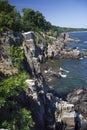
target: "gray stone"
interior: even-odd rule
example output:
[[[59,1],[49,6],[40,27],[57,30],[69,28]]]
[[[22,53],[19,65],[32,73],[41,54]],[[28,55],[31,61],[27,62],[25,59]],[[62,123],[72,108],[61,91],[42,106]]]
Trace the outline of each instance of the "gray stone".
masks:
[[[76,89],[72,92],[68,94],[67,98],[68,102],[73,103],[75,105],[75,109],[76,109],[83,113],[84,116],[84,114],[87,115],[87,90],[83,88],[78,88],[80,89]]]

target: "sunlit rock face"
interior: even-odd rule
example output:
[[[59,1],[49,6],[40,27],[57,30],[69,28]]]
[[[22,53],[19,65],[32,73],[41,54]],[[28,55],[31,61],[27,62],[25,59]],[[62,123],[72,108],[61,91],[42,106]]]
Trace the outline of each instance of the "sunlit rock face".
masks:
[[[23,44],[25,57],[26,59],[28,70],[31,75],[34,78],[31,80],[27,80],[25,81],[29,88],[28,89],[26,93],[29,99],[30,106],[35,124],[36,129],[39,129],[44,130],[49,128],[49,127],[53,128],[55,123],[54,110],[53,106],[52,105],[52,101],[48,99],[48,97],[46,95],[50,90],[45,81],[41,73],[40,64],[40,62],[38,60],[38,56],[37,51],[38,47],[36,45],[34,38],[34,34],[31,32],[30,31],[27,35],[28,39],[27,40],[25,35],[25,39]]]
[[[41,72],[40,65],[40,56],[42,56],[41,61],[45,55],[46,54],[47,57],[47,54],[43,48],[44,47],[39,48],[36,43],[35,40],[34,33],[32,32],[28,32],[23,34],[18,33],[12,34],[14,33],[7,34],[4,36],[0,38],[0,71],[3,70],[4,70],[4,74],[6,72],[6,75],[12,75],[16,73],[17,72],[13,66],[11,59],[8,53],[8,52],[10,45],[16,45],[14,46],[21,45],[23,41],[23,47],[22,47],[24,52],[25,58],[24,62],[25,66],[29,73],[32,78],[33,79],[28,79],[24,82],[27,84],[28,88],[26,91],[26,96],[24,96],[23,101],[21,103],[22,99],[20,95],[19,99],[20,97],[20,104],[25,105],[26,105],[29,110],[31,110],[33,118],[35,122],[35,126],[36,130],[60,130],[64,130],[65,128],[72,127],[74,128],[75,123],[74,120],[74,116],[75,112],[74,110],[74,106],[75,104],[75,108],[79,108],[81,112],[83,112],[85,115],[87,112],[87,104],[86,100],[87,96],[87,90],[81,89],[76,90],[68,95],[68,102],[62,100],[58,98],[53,89],[52,91],[47,84]],[[58,53],[61,57],[61,55],[64,50],[64,43],[61,43],[61,40],[57,39],[56,41],[56,38],[52,47],[51,45],[47,48],[49,48],[49,52],[54,50],[54,55],[51,55],[51,57],[56,56]],[[74,55],[77,56],[79,52],[75,51],[72,50]],[[1,77],[1,73],[0,75]]]
[[[83,88],[78,88],[80,89],[76,89],[67,96],[67,100],[72,103],[75,104],[75,108],[80,110],[82,113],[87,114],[87,90]]]
[[[4,33],[1,35],[0,36],[0,75],[9,76],[13,75],[17,73],[17,69],[15,68],[14,68],[11,57],[10,56],[10,52],[9,54],[10,50],[10,46],[14,45],[12,46],[18,46],[22,45],[23,37],[21,33],[17,33],[12,31],[8,31],[10,32]]]
[[[66,128],[74,128],[75,124],[74,119],[75,115],[74,106],[74,102],[70,102],[63,101],[63,100],[58,98],[55,94],[49,87],[46,83],[45,79],[44,79],[42,74],[41,71],[40,67],[40,63],[38,59],[39,51],[34,39],[34,34],[33,32],[29,32],[26,40],[26,36],[25,35],[25,39],[23,43],[24,52],[27,65],[28,72],[31,73],[32,78],[33,76],[32,80],[28,79],[25,81],[28,86],[28,90],[26,92],[27,97],[28,95],[29,105],[29,106],[32,112],[33,118],[35,122],[35,126],[36,130],[40,129],[43,130],[55,130],[60,129],[58,130],[63,130]],[[79,99],[76,96],[75,101]],[[72,98],[68,98],[71,101],[72,101]],[[81,91],[78,91],[78,93],[81,93],[82,89]],[[72,97],[72,95],[70,96]]]
[[[31,73],[32,76],[39,75],[37,74],[41,73],[40,68],[40,64],[38,60],[38,57],[39,53],[38,48],[35,41],[34,37],[34,33],[32,32],[28,32],[23,34],[25,39],[23,43],[23,45],[25,57],[27,70]]]

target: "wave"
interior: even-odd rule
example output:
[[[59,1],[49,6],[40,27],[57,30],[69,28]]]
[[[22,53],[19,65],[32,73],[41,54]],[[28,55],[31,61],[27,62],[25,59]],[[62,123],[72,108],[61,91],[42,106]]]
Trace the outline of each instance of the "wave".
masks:
[[[87,41],[82,42],[85,43],[87,43]]]
[[[66,78],[68,76],[66,74],[62,74],[60,71],[59,74],[62,78]]]
[[[69,71],[64,69],[60,67],[60,71],[62,71],[68,73],[69,73]]]

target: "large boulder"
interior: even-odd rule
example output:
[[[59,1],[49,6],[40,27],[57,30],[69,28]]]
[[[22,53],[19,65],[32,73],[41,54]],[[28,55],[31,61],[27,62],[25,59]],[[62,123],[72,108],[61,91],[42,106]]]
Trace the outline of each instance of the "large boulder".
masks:
[[[5,34],[6,43],[10,45],[18,46],[22,45],[23,40],[23,36],[22,33],[18,32],[10,31]]]
[[[76,106],[74,107],[79,110],[79,112],[80,110],[83,115],[87,115],[87,90],[83,88],[78,88],[80,89],[76,89],[72,92],[68,94],[67,98],[68,102],[72,103]]]

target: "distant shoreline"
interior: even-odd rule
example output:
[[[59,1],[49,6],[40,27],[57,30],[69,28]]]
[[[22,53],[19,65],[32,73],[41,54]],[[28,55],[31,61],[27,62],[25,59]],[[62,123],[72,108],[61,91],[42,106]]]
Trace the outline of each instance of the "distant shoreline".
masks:
[[[74,31],[70,32],[67,33],[78,33],[87,32],[87,31]]]

